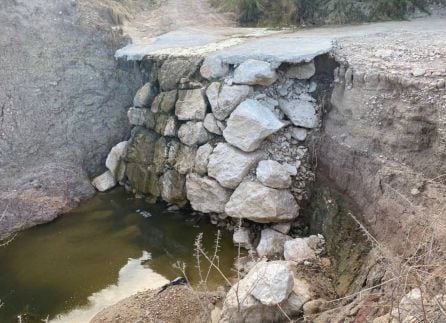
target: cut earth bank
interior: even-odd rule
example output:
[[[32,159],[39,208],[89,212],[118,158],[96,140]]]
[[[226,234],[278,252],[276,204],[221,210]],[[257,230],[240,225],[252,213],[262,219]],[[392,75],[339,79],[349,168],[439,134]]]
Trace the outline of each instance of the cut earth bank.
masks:
[[[327,322],[335,320],[370,321],[378,317],[403,321],[423,315],[438,315],[439,310],[434,307],[441,285],[424,296],[424,284],[399,286],[397,276],[402,276],[407,263],[392,260],[410,258],[429,239],[433,254],[445,239],[442,229],[446,199],[444,182],[445,164],[444,82],[446,64],[436,48],[417,52],[403,51],[397,39],[389,41],[389,48],[381,48],[378,43],[382,36],[371,34],[356,38],[356,42],[369,40],[367,53],[357,54],[351,51],[355,43],[340,39],[341,47],[324,34],[315,40],[302,33],[270,36],[254,40],[226,39],[207,44],[201,36],[190,48],[173,48],[164,42],[179,35],[166,35],[142,50],[129,47],[119,51],[116,56],[139,60],[147,82],[138,92],[127,115],[133,127],[131,139],[114,147],[106,160],[108,171],[92,182],[101,191],[120,183],[136,194],[154,201],[161,199],[176,207],[190,206],[197,212],[209,214],[213,222],[234,229],[234,241],[264,260],[259,262],[247,261],[241,269],[247,274],[228,291],[223,303],[220,321],[284,320],[304,313],[308,320]],[[316,171],[342,189],[359,208],[350,219],[354,223],[347,235],[361,228],[372,242],[373,250],[366,254],[367,247],[358,251],[360,260],[352,271],[351,254],[346,254],[348,265],[339,261],[340,241],[332,238],[345,232],[341,230],[333,234],[334,221],[325,216],[318,229],[327,236],[314,235],[302,239],[302,222],[316,226],[314,214],[298,216],[307,206]],[[318,284],[304,273],[324,272],[324,266],[334,274],[317,276]],[[439,40],[437,47],[444,48],[444,40],[432,31],[429,37]],[[394,309],[388,298],[390,288],[396,291]],[[327,303],[325,299],[353,294],[338,302]],[[420,311],[424,301],[429,305],[430,313]],[[333,199],[327,196],[324,203],[329,206]],[[219,38],[218,31],[211,39]]]

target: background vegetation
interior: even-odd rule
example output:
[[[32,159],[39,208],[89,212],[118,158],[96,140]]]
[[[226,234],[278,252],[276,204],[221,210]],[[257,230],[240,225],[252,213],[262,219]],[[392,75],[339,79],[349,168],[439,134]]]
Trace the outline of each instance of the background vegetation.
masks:
[[[226,11],[230,11],[236,13],[238,21],[242,25],[308,25],[333,24],[374,21],[383,20],[393,20],[404,19],[417,10],[427,12],[429,4],[445,3],[445,0],[210,0],[212,4]]]

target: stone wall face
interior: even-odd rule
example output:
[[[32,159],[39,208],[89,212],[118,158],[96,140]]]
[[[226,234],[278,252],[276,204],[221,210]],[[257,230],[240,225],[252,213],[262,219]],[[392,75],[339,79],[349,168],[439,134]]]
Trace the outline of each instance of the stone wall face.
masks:
[[[194,210],[223,218],[227,217],[247,219],[259,223],[292,222],[299,214],[299,204],[307,198],[307,187],[314,179],[307,141],[320,126],[320,109],[313,95],[318,86],[313,79],[316,69],[313,61],[296,65],[283,64],[276,69],[268,62],[249,59],[238,65],[226,65],[215,59],[205,59],[189,57],[152,58],[144,60],[141,65],[150,67],[151,81],[143,86],[135,96],[134,105],[128,109],[129,120],[133,127],[132,135],[120,157],[121,167],[125,167],[125,172],[114,179],[135,193],[152,201],[161,200],[180,207],[190,204]],[[111,173],[117,174],[116,168],[109,168]],[[116,183],[110,178],[109,187]]]

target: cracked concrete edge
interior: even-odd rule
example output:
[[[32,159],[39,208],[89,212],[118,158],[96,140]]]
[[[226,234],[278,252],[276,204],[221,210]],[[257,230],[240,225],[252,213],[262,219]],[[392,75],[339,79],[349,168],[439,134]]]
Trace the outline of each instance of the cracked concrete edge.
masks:
[[[146,57],[169,56],[200,56],[204,58],[218,58],[225,64],[237,65],[248,59],[256,59],[270,62],[274,67],[278,67],[281,63],[298,63],[311,61],[316,57],[330,52],[334,47],[335,40],[331,37],[310,37],[297,33],[282,32],[258,28],[222,28],[204,32],[195,28],[188,28],[180,30],[176,30],[151,39],[151,43],[145,46],[129,45],[118,50],[115,55],[116,59],[124,58],[130,61],[139,61]]]

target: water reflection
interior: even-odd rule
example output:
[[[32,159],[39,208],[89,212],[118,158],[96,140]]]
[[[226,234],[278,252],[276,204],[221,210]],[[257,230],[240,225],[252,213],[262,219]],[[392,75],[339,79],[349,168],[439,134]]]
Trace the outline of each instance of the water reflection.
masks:
[[[72,310],[66,314],[60,315],[55,319],[49,322],[70,323],[89,322],[97,313],[106,307],[111,305],[131,295],[149,288],[158,288],[169,282],[166,278],[156,273],[149,268],[143,265],[146,261],[151,259],[151,254],[144,250],[142,257],[135,259],[129,259],[128,263],[119,271],[119,276],[117,284],[111,285],[100,291],[88,297],[88,304]]]
[[[0,299],[6,304],[0,310],[0,322],[15,322],[18,314],[25,314],[28,322],[39,322],[48,316],[53,318],[62,313],[67,313],[58,320],[64,322],[83,322],[83,320],[71,320],[78,315],[90,315],[101,301],[112,298],[114,303],[119,297],[140,289],[156,286],[166,279],[172,279],[180,275],[171,265],[178,260],[186,261],[189,269],[188,274],[193,282],[197,280],[197,273],[194,269],[193,242],[198,233],[204,232],[204,244],[208,251],[212,249],[216,228],[206,221],[202,221],[197,225],[197,218],[179,213],[168,213],[162,205],[150,206],[142,200],[135,200],[120,188],[106,194],[100,194],[69,214],[60,218],[52,223],[34,228],[22,233],[6,248],[0,249]],[[224,231],[221,247],[220,263],[223,271],[229,276],[235,254],[230,235]],[[216,272],[211,278],[211,286],[215,287],[223,282]],[[140,211],[150,212],[151,217],[145,218]],[[145,277],[131,280],[140,274]]]

